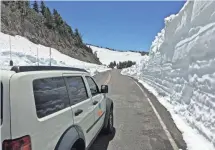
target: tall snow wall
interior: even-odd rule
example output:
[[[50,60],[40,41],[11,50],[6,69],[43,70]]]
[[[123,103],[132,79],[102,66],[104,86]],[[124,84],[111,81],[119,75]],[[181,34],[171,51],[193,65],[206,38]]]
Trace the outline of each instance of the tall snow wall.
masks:
[[[160,95],[171,97],[169,102],[175,106],[175,112],[183,116],[192,127],[196,129],[210,141],[215,145],[215,1],[187,1],[184,6],[177,15],[172,15],[165,19],[165,27],[156,37],[151,46],[149,55],[149,59],[142,67],[140,78],[155,88],[156,88]]]

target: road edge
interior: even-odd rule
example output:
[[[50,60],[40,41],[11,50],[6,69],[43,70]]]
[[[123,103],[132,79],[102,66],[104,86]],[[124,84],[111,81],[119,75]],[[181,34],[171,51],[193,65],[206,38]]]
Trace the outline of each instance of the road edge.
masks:
[[[135,84],[139,87],[143,94],[147,99],[147,100],[152,108],[155,114],[159,121],[159,122],[161,125],[169,141],[173,149],[174,150],[179,150],[179,149],[171,134],[170,133],[167,128],[161,117],[155,107],[151,101],[148,97],[147,95],[139,84],[134,80],[133,80]]]
[[[178,128],[173,119],[171,114],[159,101],[156,96],[152,93],[146,88],[135,78],[131,76],[128,76],[130,78],[134,81],[136,81],[136,82],[141,88],[141,89],[145,90],[147,94],[146,93],[147,97],[152,97],[156,98],[150,101],[154,104],[155,107],[155,109],[158,104],[163,109],[167,115],[163,114],[164,113],[160,110],[157,112],[159,112],[163,115],[161,115],[162,120],[170,119],[168,120],[172,122],[172,124],[168,125],[166,125],[168,130],[169,130],[170,133],[180,150],[187,150],[187,144],[184,139],[182,135],[182,133]],[[179,133],[175,134],[175,131],[172,131],[172,127],[173,128]],[[180,135],[179,136],[176,134],[180,133]],[[157,103],[156,106],[155,103],[156,103]],[[126,76],[128,75],[124,75]],[[166,116],[163,116],[164,115]]]

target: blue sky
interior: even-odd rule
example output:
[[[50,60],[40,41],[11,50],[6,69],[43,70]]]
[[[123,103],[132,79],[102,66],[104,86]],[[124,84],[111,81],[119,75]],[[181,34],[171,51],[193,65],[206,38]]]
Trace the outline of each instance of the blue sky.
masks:
[[[183,1],[169,1],[163,2],[159,1],[155,2],[156,1],[128,2],[116,2],[112,1],[106,2],[99,1],[91,2],[77,2],[67,1],[63,2],[57,1],[46,1],[45,4],[51,9],[56,8],[63,18],[73,29],[78,28],[81,33],[83,37],[84,42],[106,47],[122,50],[149,50],[151,44],[154,39],[155,35],[164,27],[164,18],[170,15],[178,12],[182,7],[184,3]]]

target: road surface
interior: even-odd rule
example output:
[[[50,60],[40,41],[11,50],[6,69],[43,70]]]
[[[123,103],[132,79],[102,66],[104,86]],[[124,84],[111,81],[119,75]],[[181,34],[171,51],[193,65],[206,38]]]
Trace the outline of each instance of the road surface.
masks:
[[[119,70],[114,70],[102,73],[95,76],[95,78],[99,84],[109,84],[109,91],[108,95],[114,102],[114,121],[115,133],[111,135],[107,136],[100,134],[95,141],[89,150],[167,150],[186,149],[186,145],[184,141],[180,132],[175,125],[170,115],[166,109],[157,101],[155,97],[133,79],[127,76],[122,76]],[[149,100],[146,99],[149,98]]]

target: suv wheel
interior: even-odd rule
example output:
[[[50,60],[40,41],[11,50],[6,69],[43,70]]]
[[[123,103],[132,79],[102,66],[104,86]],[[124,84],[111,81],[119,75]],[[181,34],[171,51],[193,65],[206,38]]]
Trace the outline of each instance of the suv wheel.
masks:
[[[106,134],[110,134],[113,133],[114,129],[113,125],[114,123],[113,109],[111,109],[108,119],[108,124],[106,128],[105,127],[104,131]]]

